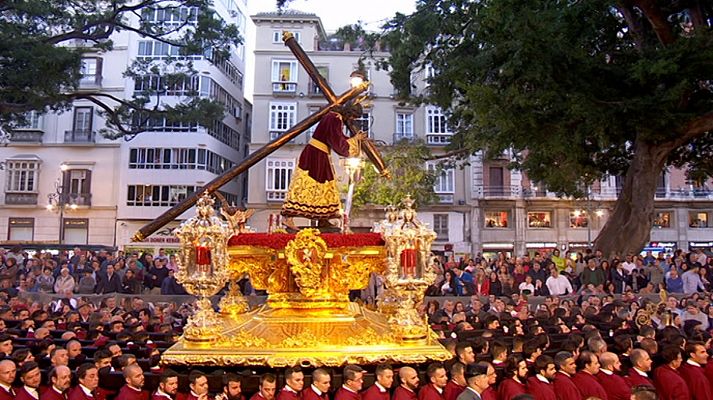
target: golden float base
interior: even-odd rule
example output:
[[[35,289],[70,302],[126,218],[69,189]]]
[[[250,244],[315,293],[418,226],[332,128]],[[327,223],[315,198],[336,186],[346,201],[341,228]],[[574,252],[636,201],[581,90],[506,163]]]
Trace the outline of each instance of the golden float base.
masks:
[[[366,309],[355,303],[350,303],[347,309],[273,309],[266,305],[251,312],[230,318],[223,317],[224,328],[218,340],[210,344],[191,342],[182,339],[162,354],[162,363],[166,365],[237,366],[258,366],[283,367],[296,365],[316,367],[321,366],[337,367],[350,363],[365,365],[386,362],[401,364],[448,360],[453,356],[436,340],[436,335],[429,329],[427,338],[408,342],[396,340],[386,316]]]

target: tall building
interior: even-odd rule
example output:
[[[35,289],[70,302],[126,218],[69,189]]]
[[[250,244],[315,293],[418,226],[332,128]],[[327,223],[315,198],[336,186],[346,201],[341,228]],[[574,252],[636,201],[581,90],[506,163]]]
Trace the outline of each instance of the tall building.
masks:
[[[283,31],[291,32],[336,93],[341,93],[349,89],[349,75],[360,67],[358,63],[363,50],[330,40],[318,16],[294,11],[281,13],[269,12],[252,16],[256,30],[255,55],[254,113],[251,151],[255,151],[322,107],[327,103],[319,89],[311,80],[282,40]],[[437,152],[442,152],[451,134],[445,122],[445,115],[436,107],[412,107],[394,101],[394,90],[387,72],[374,67],[366,60],[367,79],[373,84],[369,90],[370,105],[357,122],[373,141],[390,143],[396,140],[422,138]],[[251,225],[258,230],[267,230],[271,214],[279,214],[298,157],[316,126],[294,139],[250,170],[249,206],[258,210],[251,220]],[[437,229],[439,237],[434,249],[444,250],[447,244],[464,253],[471,251],[467,240],[470,208],[467,204],[464,170],[446,170],[439,179],[435,189],[440,199],[440,204],[419,207],[421,219]],[[369,230],[374,222],[383,218],[381,210],[361,214],[351,224],[353,230]],[[344,172],[337,167],[337,175],[344,177]],[[381,52],[377,57],[389,55]],[[333,163],[338,167],[336,155]]]
[[[481,154],[474,155],[465,167],[444,171],[433,188],[441,201],[437,204],[419,208],[420,216],[439,234],[433,250],[460,255],[483,253],[491,257],[500,252],[516,255],[554,249],[580,251],[587,247],[607,220],[621,187],[621,178],[607,177],[591,187],[588,200],[561,199],[529,179],[525,173],[507,169],[513,155],[505,153],[499,159],[485,160]],[[282,31],[291,31],[336,93],[348,90],[348,76],[355,69],[362,50],[331,41],[317,15],[291,11],[283,13],[266,12],[252,16],[256,29],[255,58],[254,121],[255,133],[250,147],[252,152],[279,136],[327,102],[282,41]],[[713,182],[695,184],[686,180],[684,171],[670,168],[662,176],[656,198],[656,221],[648,248],[654,251],[671,251],[677,248],[713,248]],[[386,71],[376,69],[367,62],[372,106],[366,110],[361,122],[373,140],[389,143],[402,139],[420,138],[430,146],[435,154],[441,154],[452,134],[442,110],[434,106],[413,107],[393,101],[395,91]],[[266,230],[271,214],[279,214],[299,154],[310,138],[311,129],[292,141],[250,170],[249,207],[259,210],[250,222],[255,229]],[[363,213],[352,224],[355,230],[365,230],[382,217],[379,210]],[[426,79],[434,70],[427,68],[413,73],[412,82],[418,91],[428,90]],[[375,57],[386,57],[388,53],[379,53]]]
[[[114,48],[109,52],[90,51],[83,60],[80,90],[98,91],[129,100],[137,90],[163,88],[161,101],[176,104],[191,91],[222,102],[226,107],[226,117],[208,127],[152,120],[149,130],[130,140],[109,140],[98,133],[106,124],[96,105],[84,100],[76,100],[71,111],[55,114],[33,114],[28,126],[15,129],[5,147],[0,148],[0,156],[5,170],[0,175],[4,189],[0,195],[0,239],[4,242],[110,245],[119,247],[152,248],[170,245],[176,239],[165,229],[149,237],[144,243],[130,244],[130,238],[136,230],[243,158],[249,141],[252,106],[243,97],[246,49],[244,44],[234,49],[229,59],[213,63],[204,55],[189,56],[197,73],[186,81],[170,86],[155,76],[147,75],[135,80],[122,75],[135,59],[157,61],[180,57],[175,47],[124,30],[111,36]],[[237,24],[244,39],[247,25],[247,0],[216,0],[214,6],[217,15],[228,23]],[[144,10],[143,17],[168,26],[197,21],[197,9],[183,8],[172,14],[163,10]],[[245,178],[232,181],[221,190],[229,201],[239,204],[246,198]],[[64,43],[69,46],[88,46],[83,42]],[[190,217],[193,211],[188,211],[178,219]],[[166,227],[177,226],[177,220]]]

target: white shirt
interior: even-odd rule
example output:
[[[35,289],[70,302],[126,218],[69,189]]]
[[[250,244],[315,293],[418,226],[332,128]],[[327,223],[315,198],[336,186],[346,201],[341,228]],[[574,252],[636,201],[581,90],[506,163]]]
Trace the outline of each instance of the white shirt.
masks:
[[[557,279],[551,276],[546,280],[546,285],[550,293],[550,295],[554,296],[563,295],[567,293],[573,293],[573,289],[570,282],[566,277],[562,275],[558,275]]]
[[[600,371],[609,376],[613,375],[613,372],[602,368],[600,368]]]
[[[85,394],[85,395],[89,397],[93,397],[92,391],[88,389],[88,388],[81,384],[79,384],[79,385],[81,389]]]
[[[27,393],[31,395],[33,398],[38,399],[39,399],[39,395],[37,389],[29,387],[25,385],[23,387]]]
[[[540,374],[538,374],[537,373],[536,378],[542,382],[549,384],[550,383],[548,379]]]
[[[700,367],[702,366],[698,363],[690,359],[686,360],[687,364],[698,367]]]
[[[378,383],[378,381],[374,383],[377,387],[381,393],[387,392],[387,389],[383,387],[383,386]]]
[[[312,383],[311,388],[318,396],[321,396],[322,394],[322,392],[313,384]]]
[[[627,271],[627,274],[631,274],[632,271],[636,268],[636,264],[632,262],[624,261],[622,264],[623,269]]]
[[[633,367],[634,371],[640,375],[640,376],[647,377],[648,379],[648,375],[644,372],[640,370],[639,370],[635,367]]]

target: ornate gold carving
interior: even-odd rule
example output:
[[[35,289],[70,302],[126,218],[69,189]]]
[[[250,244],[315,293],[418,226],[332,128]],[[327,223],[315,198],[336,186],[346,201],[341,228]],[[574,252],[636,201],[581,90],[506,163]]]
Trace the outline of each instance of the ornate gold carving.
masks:
[[[341,203],[336,181],[335,180],[327,181],[323,183],[318,182],[309,176],[308,172],[298,167],[296,167],[293,173],[289,192],[283,206],[283,211],[289,212],[290,209],[296,210],[300,212],[300,216],[319,218],[339,216]]]
[[[280,343],[279,347],[288,348],[313,348],[318,347],[323,344],[318,337],[313,334],[310,330],[306,330],[297,335],[291,336],[286,338]]]
[[[320,233],[318,229],[304,229],[297,234],[295,238],[288,243],[285,249],[285,254],[288,263],[291,267],[291,271],[293,275],[301,293],[308,297],[312,297],[322,292],[322,274],[324,259],[327,252],[327,246],[323,239],[319,237]]]

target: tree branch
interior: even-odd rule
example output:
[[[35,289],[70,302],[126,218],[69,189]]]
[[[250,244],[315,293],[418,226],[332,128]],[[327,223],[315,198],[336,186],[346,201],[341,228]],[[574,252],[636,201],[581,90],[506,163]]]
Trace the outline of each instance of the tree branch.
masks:
[[[630,0],[620,0],[618,8],[624,17],[631,32],[634,39],[636,48],[640,50],[643,48],[644,41],[644,37],[643,28],[640,22],[634,17],[633,6]]]
[[[671,25],[669,24],[665,14],[655,0],[634,0],[634,5],[640,8],[652,26],[661,44],[666,46],[671,44],[675,41],[675,37]]]

